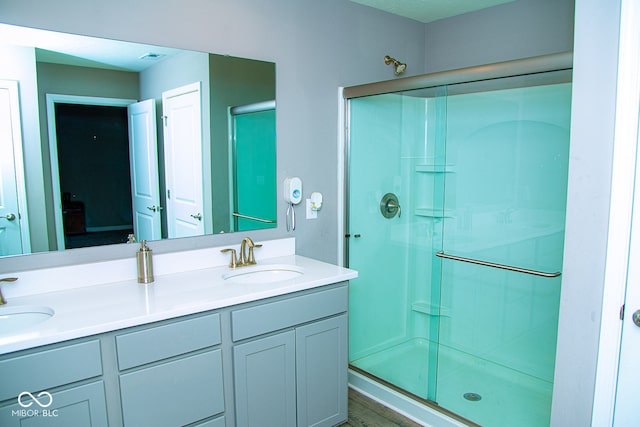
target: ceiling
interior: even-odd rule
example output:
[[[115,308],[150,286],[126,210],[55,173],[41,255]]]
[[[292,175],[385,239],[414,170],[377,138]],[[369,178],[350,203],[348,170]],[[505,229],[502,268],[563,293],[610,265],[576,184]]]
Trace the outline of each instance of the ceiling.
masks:
[[[38,61],[80,66],[139,72],[165,58],[177,54],[180,50],[111,40],[107,40],[14,26],[4,24],[0,24],[0,40],[9,40],[12,45],[18,45],[35,47]],[[490,7],[511,2],[516,0],[350,0],[357,3],[421,22],[426,23]]]
[[[495,6],[511,2],[516,0],[351,0],[351,1],[387,12],[415,20],[420,22],[427,23],[446,18]]]
[[[163,59],[183,51],[175,49],[74,35],[15,26],[0,23],[0,40],[7,41],[12,45],[35,47],[37,61],[79,66],[84,66],[125,71],[139,72]]]

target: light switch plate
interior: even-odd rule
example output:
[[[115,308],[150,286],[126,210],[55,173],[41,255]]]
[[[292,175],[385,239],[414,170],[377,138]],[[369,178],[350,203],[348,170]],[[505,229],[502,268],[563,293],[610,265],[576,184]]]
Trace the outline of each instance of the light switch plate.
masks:
[[[306,219],[317,219],[317,211],[316,211],[311,208],[312,204],[311,199],[306,199]]]

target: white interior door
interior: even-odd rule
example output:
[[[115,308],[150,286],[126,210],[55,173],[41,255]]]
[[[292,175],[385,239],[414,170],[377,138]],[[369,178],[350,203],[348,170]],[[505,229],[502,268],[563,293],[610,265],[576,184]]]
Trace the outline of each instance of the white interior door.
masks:
[[[640,173],[640,157],[636,158],[636,172],[630,241],[624,314],[618,372],[618,380],[616,393],[614,417],[614,427],[640,426],[640,412],[638,408],[638,395],[637,390],[640,383],[640,371],[638,367],[640,351]]]
[[[150,99],[128,105],[129,139],[133,216],[134,234],[138,240],[161,240],[161,211],[158,168],[156,118],[155,100]]]
[[[202,154],[202,134],[201,95],[200,82],[192,84],[171,90],[163,93],[164,145],[165,159],[167,225],[168,238],[204,235],[203,187],[202,176],[203,163]]]
[[[26,196],[23,166],[21,130],[17,82],[13,81],[0,80],[0,256],[20,254],[30,252],[26,210]]]
[[[618,87],[616,113],[616,139],[614,149],[614,174],[612,184],[610,235],[618,238],[612,242],[611,236],[607,256],[607,271],[610,265],[619,265],[619,273],[612,273],[612,284],[604,289],[603,306],[607,310],[607,301],[620,290],[625,291],[623,295],[624,306],[621,336],[619,325],[602,322],[601,342],[599,359],[608,360],[619,354],[615,387],[612,426],[617,427],[640,426],[637,389],[640,382],[640,370],[638,366],[640,351],[640,152],[639,148],[640,124],[640,34],[637,30],[640,23],[640,4],[634,0],[622,0],[621,5],[621,24],[619,44]],[[602,425],[610,419],[603,417],[592,424]],[[607,365],[599,362],[598,371],[607,372]],[[613,339],[606,339],[609,334],[619,338],[619,347]],[[596,400],[594,412],[601,406],[607,407]],[[612,231],[619,229],[615,236]],[[610,310],[611,315],[616,311]],[[624,287],[626,278],[626,291]]]

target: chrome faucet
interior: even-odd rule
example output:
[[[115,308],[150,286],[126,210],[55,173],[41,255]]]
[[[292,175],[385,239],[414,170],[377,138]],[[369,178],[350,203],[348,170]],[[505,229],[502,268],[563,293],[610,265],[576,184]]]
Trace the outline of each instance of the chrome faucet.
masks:
[[[254,248],[259,248],[263,245],[254,243],[251,238],[247,237],[242,240],[240,247],[239,256],[236,256],[236,250],[231,248],[222,249],[221,252],[226,253],[231,251],[231,260],[228,267],[233,268],[247,266],[256,264],[254,252]]]
[[[0,278],[0,282],[14,282],[18,279],[15,277],[9,277],[5,278]],[[0,305],[4,305],[8,303],[7,302],[2,293],[1,287],[0,289]]]

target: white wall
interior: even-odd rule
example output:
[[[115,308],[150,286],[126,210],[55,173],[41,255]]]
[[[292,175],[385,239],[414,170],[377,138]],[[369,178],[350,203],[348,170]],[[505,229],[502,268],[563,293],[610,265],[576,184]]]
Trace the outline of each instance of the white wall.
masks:
[[[571,140],[564,264],[552,420],[554,426],[590,426],[594,391],[605,268],[612,168],[616,91],[618,38],[620,14],[620,1],[577,0],[575,34]],[[613,347],[610,352],[618,352]],[[617,316],[615,311],[609,315]]]
[[[0,22],[196,50],[276,62],[277,96],[278,180],[280,186],[285,177],[297,175],[303,179],[305,195],[318,190],[324,194],[324,205],[316,221],[298,220],[295,233],[286,233],[284,219],[285,203],[278,201],[278,229],[250,233],[256,239],[296,236],[299,253],[327,261],[338,262],[336,236],[338,231],[337,191],[338,87],[393,78],[392,69],[382,61],[386,54],[394,55],[409,64],[407,75],[422,73],[424,60],[424,24],[394,16],[344,0],[191,0],[184,2],[167,1],[89,0],[79,2],[75,0],[3,0],[0,4]],[[94,257],[134,256],[125,249],[115,254],[107,248],[90,248],[74,254],[54,254],[33,257],[26,260],[13,259],[11,265],[0,259],[0,272],[48,264],[77,262]],[[160,252],[197,246],[237,243],[241,236],[225,235],[153,244],[155,250]],[[299,210],[299,220],[305,213]]]

